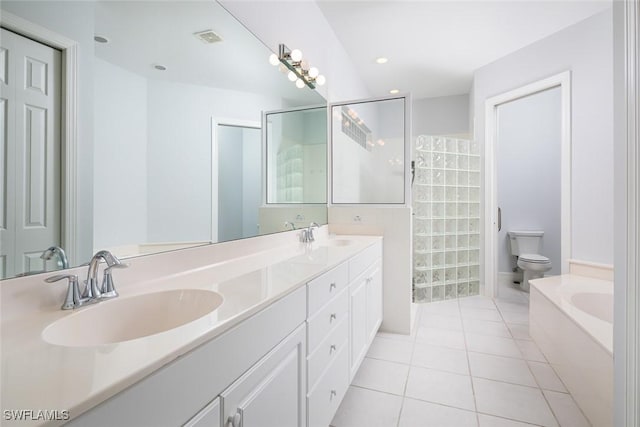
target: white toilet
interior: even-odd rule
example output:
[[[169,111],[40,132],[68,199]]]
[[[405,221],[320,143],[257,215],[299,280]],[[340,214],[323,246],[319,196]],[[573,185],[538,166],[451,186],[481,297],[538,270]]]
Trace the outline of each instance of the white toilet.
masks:
[[[529,280],[537,278],[543,277],[545,272],[549,271],[552,267],[551,261],[546,257],[539,254],[544,231],[509,231],[508,233],[510,240],[512,254],[518,257],[517,265],[523,270],[524,276],[521,285],[522,290],[529,292]]]

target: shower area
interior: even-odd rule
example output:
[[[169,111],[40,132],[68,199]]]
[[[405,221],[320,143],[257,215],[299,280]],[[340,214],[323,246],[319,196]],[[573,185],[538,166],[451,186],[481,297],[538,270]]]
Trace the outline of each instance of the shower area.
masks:
[[[437,136],[421,135],[415,141],[414,152],[412,194],[413,202],[413,300],[417,303],[426,303],[480,294],[480,151],[477,142],[464,139]]]

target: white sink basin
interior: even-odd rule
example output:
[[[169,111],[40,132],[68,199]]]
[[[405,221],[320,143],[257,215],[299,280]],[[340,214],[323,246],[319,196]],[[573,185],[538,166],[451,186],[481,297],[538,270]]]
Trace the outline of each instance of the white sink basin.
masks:
[[[222,296],[216,292],[194,289],[181,289],[152,293],[125,298],[121,297],[85,308],[52,323],[43,330],[42,337],[46,342],[58,345],[76,347],[116,343],[154,335],[183,325],[206,315],[218,308],[223,302]]]

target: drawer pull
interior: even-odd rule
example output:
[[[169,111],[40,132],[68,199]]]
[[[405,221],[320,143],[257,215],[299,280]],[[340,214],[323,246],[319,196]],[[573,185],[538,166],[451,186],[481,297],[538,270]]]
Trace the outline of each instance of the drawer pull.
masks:
[[[330,396],[330,400],[332,400],[334,396],[335,397],[337,394],[337,392],[334,388],[332,391],[331,389]]]
[[[330,292],[334,289],[335,289],[337,285],[335,284],[337,283],[334,282],[330,283]]]
[[[373,277],[367,277],[366,279],[366,283],[370,283],[373,279]]]
[[[337,348],[335,344],[332,344],[330,347],[330,354],[331,354],[335,351],[336,351]]]
[[[239,408],[236,413],[232,416],[228,416],[228,424],[229,424],[233,427],[241,427],[242,425],[242,416]]]
[[[332,323],[337,317],[336,313],[331,313],[330,318],[330,323]]]

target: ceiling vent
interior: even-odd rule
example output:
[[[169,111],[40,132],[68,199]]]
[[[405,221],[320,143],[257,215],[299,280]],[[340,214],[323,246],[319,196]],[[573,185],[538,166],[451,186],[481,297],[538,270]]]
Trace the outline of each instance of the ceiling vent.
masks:
[[[195,36],[204,43],[206,44],[210,44],[220,42],[224,39],[212,30],[204,30],[206,31],[202,31],[194,33],[194,37]]]

